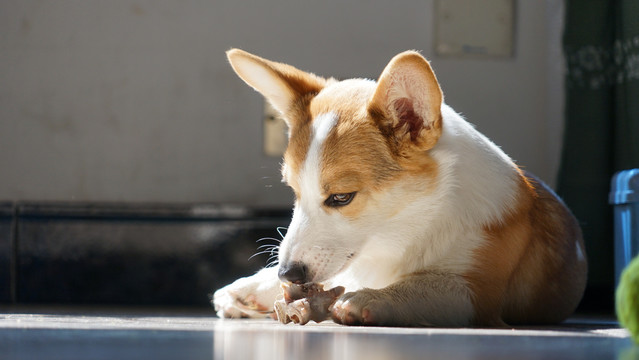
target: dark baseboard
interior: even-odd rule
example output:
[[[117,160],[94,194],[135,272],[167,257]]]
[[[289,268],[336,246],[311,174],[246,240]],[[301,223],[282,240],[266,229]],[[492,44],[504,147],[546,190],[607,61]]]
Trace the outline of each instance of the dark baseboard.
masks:
[[[274,209],[261,209],[203,204],[178,204],[44,203],[0,203],[0,303],[19,304],[51,303],[70,304],[97,304],[183,306],[209,306],[209,296],[214,290],[242,276],[251,274],[267,264],[268,254],[248,259],[258,251],[258,238],[280,238],[277,227],[287,226],[291,215],[290,210]],[[276,243],[276,239],[265,242]]]

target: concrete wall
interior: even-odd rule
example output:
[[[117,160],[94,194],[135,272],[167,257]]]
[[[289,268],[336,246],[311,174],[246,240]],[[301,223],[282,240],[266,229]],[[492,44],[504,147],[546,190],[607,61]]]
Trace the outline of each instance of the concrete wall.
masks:
[[[515,57],[506,59],[468,60],[436,57],[432,50],[433,35],[432,0],[374,1],[214,0],[116,0],[67,0],[53,1],[23,0],[0,2],[0,200],[79,200],[98,201],[223,202],[264,205],[291,205],[291,194],[279,181],[279,159],[262,155],[262,99],[237,78],[226,62],[224,51],[234,46],[326,76],[376,78],[392,55],[407,49],[420,49],[432,62],[448,102],[526,168],[554,184],[560,149],[562,66],[558,45],[561,34],[561,0],[517,2]]]

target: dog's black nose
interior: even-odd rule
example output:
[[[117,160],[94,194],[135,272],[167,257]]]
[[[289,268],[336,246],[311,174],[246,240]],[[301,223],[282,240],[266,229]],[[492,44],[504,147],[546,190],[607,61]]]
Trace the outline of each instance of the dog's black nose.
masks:
[[[280,280],[294,283],[301,284],[308,282],[307,276],[308,272],[307,266],[300,262],[296,262],[284,265],[280,265],[278,273]]]

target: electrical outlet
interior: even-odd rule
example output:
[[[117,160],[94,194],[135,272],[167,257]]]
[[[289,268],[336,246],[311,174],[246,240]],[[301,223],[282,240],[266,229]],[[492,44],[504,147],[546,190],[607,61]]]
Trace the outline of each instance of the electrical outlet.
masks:
[[[268,101],[264,101],[264,109],[263,118],[264,130],[263,149],[266,156],[281,157],[285,152],[288,142],[288,129],[284,120],[276,109],[272,107]]]

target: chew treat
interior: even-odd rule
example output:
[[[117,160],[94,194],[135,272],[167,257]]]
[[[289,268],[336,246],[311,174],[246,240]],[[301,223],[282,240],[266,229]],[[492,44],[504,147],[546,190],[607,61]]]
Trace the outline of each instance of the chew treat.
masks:
[[[330,315],[329,307],[345,292],[344,287],[339,286],[324,292],[323,285],[314,283],[302,284],[282,283],[283,294],[283,298],[276,300],[274,304],[275,312],[279,321],[285,324],[291,322],[298,324],[303,325],[311,321],[320,322],[327,319]]]

